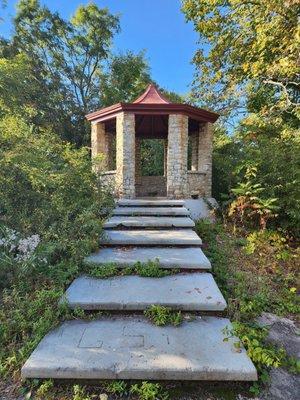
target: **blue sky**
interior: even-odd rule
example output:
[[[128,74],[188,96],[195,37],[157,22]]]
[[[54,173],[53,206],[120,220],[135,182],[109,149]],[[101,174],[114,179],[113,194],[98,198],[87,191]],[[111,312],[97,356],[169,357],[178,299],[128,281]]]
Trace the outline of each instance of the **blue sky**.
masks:
[[[150,65],[153,79],[167,89],[183,94],[188,93],[193,77],[194,70],[191,61],[196,49],[197,34],[193,30],[192,23],[186,23],[184,16],[180,10],[181,0],[93,0],[99,7],[107,7],[113,13],[120,14],[121,32],[114,39],[114,51],[132,50],[136,52],[145,49],[147,58]],[[65,18],[70,17],[79,4],[87,4],[89,1],[79,0],[41,0],[41,4],[45,4],[51,9],[57,11]],[[8,38],[12,31],[11,19],[15,12],[15,5],[18,1],[8,0],[6,9],[0,11],[5,21],[0,24],[0,34]]]

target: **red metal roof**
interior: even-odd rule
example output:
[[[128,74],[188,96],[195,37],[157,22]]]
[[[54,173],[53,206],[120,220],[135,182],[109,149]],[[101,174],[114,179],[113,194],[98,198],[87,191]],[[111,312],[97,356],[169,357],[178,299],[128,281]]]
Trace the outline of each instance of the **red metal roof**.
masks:
[[[86,116],[87,120],[96,122],[107,121],[116,117],[117,114],[121,112],[128,112],[133,113],[136,115],[157,115],[180,114],[186,115],[195,120],[201,122],[214,122],[218,119],[219,114],[196,107],[186,104],[172,103],[164,96],[159,92],[153,84],[149,85],[144,93],[132,103],[118,103],[113,105],[88,114]]]
[[[133,104],[160,104],[171,104],[171,102],[158,91],[156,87],[152,84],[150,84],[144,93],[133,102]]]

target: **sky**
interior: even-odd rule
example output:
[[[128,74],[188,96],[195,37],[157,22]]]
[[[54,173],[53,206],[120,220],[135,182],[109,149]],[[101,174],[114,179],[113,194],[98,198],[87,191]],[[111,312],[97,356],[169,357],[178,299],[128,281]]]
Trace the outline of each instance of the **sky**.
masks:
[[[197,35],[191,23],[186,23],[184,15],[180,10],[181,0],[93,0],[100,7],[106,7],[114,14],[120,14],[121,32],[115,36],[113,48],[114,52],[129,50],[136,52],[146,49],[146,57],[150,65],[152,78],[161,86],[169,90],[182,94],[188,94],[193,77],[194,69],[191,61],[197,47]],[[80,4],[86,4],[90,1],[80,0],[41,0],[41,3],[46,5],[53,11],[58,11],[62,17],[68,19]],[[7,7],[0,11],[3,21],[0,25],[0,36],[9,37],[12,31],[11,18],[15,15],[16,0],[7,0]]]

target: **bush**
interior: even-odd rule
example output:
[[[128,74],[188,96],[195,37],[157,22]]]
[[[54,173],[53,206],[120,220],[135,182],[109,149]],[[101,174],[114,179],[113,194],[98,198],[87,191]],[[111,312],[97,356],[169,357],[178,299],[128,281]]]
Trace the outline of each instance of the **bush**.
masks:
[[[16,371],[43,336],[62,319],[74,316],[62,305],[57,304],[68,283],[82,270],[83,258],[98,246],[99,236],[102,232],[102,222],[113,203],[111,196],[101,186],[92,171],[88,149],[84,148],[78,150],[69,144],[62,142],[53,132],[43,131],[34,131],[21,120],[10,117],[0,121],[0,245],[0,278],[3,291],[0,315],[0,374]]]

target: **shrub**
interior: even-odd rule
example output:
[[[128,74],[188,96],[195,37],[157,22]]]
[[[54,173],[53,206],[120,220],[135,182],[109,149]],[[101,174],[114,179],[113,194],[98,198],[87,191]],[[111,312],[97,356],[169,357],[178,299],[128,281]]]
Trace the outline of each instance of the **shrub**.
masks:
[[[14,373],[45,334],[63,319],[72,317],[76,314],[67,310],[66,306],[57,304],[67,285],[82,269],[83,257],[98,247],[99,236],[102,232],[102,220],[107,214],[113,202],[111,196],[101,186],[92,171],[88,150],[84,148],[79,150],[57,138],[53,133],[46,131],[36,131],[27,126],[21,119],[7,118],[0,123],[0,275],[3,292],[0,313],[0,374]]]

